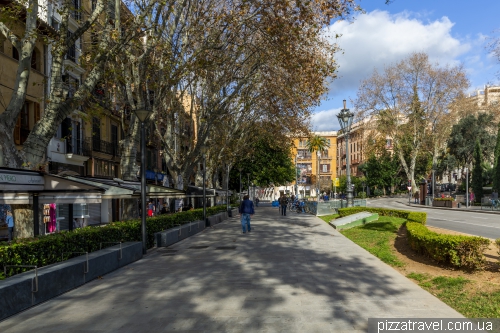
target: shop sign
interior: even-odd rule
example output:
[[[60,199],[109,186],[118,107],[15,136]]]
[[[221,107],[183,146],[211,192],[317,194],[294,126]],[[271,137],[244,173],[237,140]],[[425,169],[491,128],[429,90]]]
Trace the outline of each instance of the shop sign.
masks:
[[[0,183],[12,184],[21,185],[43,185],[44,183],[44,177],[40,175],[32,175],[13,173],[0,173]]]

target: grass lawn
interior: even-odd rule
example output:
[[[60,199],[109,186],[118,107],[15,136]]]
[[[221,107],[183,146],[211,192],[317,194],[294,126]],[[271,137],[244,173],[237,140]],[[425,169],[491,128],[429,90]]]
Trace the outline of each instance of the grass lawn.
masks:
[[[419,282],[419,285],[468,318],[496,318],[500,317],[500,291],[497,286],[492,286],[494,290],[480,290],[475,286],[475,282],[461,277],[446,277],[442,276],[434,277],[428,274],[411,273],[406,276]]]
[[[341,215],[337,214],[331,214],[333,215],[317,216],[321,219],[328,223],[329,222],[334,219],[339,217]]]
[[[371,253],[379,258],[384,262],[393,266],[401,267],[405,264],[399,260],[394,253],[390,241],[395,239],[399,228],[406,220],[402,218],[380,216],[379,220],[375,222],[371,222],[364,225],[348,229],[342,230],[341,233]]]
[[[462,277],[433,276],[429,274],[425,274],[414,272],[406,276],[418,282],[420,286],[431,293],[466,317],[471,318],[500,318],[500,286],[493,284],[482,284],[476,281],[466,279]],[[341,231],[346,237],[376,256],[389,265],[397,267],[401,267],[405,264],[399,260],[394,253],[396,253],[391,244],[396,237],[398,230],[405,221],[405,219],[381,216],[377,222],[372,222],[364,225]]]

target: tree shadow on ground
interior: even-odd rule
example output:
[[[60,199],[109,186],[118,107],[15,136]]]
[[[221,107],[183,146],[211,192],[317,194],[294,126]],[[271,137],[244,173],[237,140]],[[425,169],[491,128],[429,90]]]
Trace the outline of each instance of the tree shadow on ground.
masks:
[[[419,316],[425,317],[435,313],[418,307],[420,300],[411,299],[422,295],[411,282],[341,235],[318,218],[305,214],[292,214],[282,218],[275,208],[261,207],[252,220],[253,232],[242,236],[240,222],[233,219],[169,247],[174,251],[153,251],[143,259],[45,303],[1,322],[4,332],[25,332],[36,328],[37,332],[72,331],[168,332],[173,331],[206,332],[249,332],[260,331],[298,332],[365,331],[367,317]],[[387,223],[365,225],[378,230],[391,230]],[[54,315],[48,319],[48,312]]]

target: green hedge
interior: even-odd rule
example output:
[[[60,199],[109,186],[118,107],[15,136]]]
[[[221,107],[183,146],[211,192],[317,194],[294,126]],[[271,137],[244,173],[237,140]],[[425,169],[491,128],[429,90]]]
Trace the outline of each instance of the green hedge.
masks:
[[[485,261],[484,252],[488,247],[491,241],[481,237],[471,236],[455,235],[439,234],[431,231],[421,224],[413,222],[406,222],[408,241],[412,249],[420,253],[428,256],[441,263],[446,263],[458,267],[463,267],[471,269],[481,269]]]
[[[140,218],[121,222],[115,222],[102,226],[90,226],[69,231],[65,231],[53,234],[40,236],[35,238],[18,239],[9,244],[5,242],[0,243],[0,279],[4,278],[3,273],[4,265],[36,265],[40,267],[63,261],[75,256],[69,252],[91,252],[99,250],[101,242],[113,242],[142,241]],[[176,225],[203,219],[203,209],[198,209],[189,211],[163,215],[146,219],[147,241],[147,247],[151,248],[154,244],[154,233],[168,229]],[[207,217],[226,210],[226,206],[207,207]],[[111,244],[103,244],[103,248],[113,245]],[[9,275],[14,273],[12,269]],[[63,252],[65,253],[62,259]]]
[[[418,212],[402,210],[390,209],[381,208],[363,207],[351,207],[349,208],[343,208],[339,209],[339,213],[340,217],[342,217],[362,212],[367,212],[376,213],[380,216],[389,216],[403,218],[408,221],[415,222],[425,225],[426,224],[427,214],[424,212]]]
[[[482,237],[470,236],[439,234],[431,231],[425,226],[426,222],[427,214],[423,212],[418,212],[380,208],[364,207],[352,207],[348,208],[339,209],[339,215],[342,217],[365,211],[377,213],[381,216],[389,216],[405,218],[407,221],[406,225],[409,245],[413,250],[430,257],[438,262],[450,264],[456,267],[464,267],[470,269],[481,269],[485,263],[484,251],[488,248],[490,241]]]

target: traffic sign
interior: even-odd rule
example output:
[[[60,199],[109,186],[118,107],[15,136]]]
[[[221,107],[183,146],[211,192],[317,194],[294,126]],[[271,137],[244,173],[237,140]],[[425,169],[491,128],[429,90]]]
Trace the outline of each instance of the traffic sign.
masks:
[[[411,191],[412,187],[413,186],[407,186],[408,191]]]

